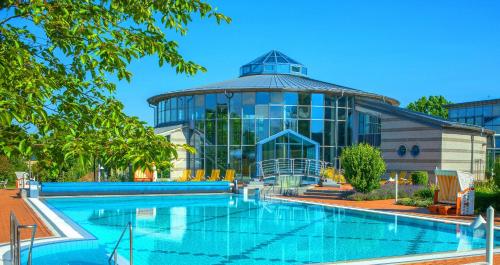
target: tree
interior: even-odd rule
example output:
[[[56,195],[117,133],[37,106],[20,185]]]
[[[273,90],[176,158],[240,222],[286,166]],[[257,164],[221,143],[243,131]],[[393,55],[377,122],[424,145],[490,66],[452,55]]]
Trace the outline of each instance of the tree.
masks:
[[[367,144],[361,144],[344,148],[340,158],[345,177],[348,183],[350,183],[357,191],[365,193],[369,192],[380,187],[380,180],[386,169],[385,163],[381,156],[381,154],[379,150]]]
[[[446,119],[448,118],[448,110],[444,106],[453,103],[449,101],[442,96],[429,96],[429,98],[424,96],[414,102],[411,103],[406,107],[410,110],[427,114]]]
[[[27,171],[27,166],[25,162],[21,159],[17,157],[12,157],[8,158],[8,157],[4,155],[0,155],[0,180],[8,179],[10,183],[14,183],[16,179],[15,172],[18,171]]]
[[[179,54],[177,42],[171,39],[174,34],[185,35],[194,15],[215,19],[216,23],[230,22],[230,18],[218,12],[210,5],[199,0],[151,1],[145,0],[123,1],[80,1],[60,0],[56,1],[36,0],[30,1],[9,0],[0,2],[0,55],[0,154],[28,157],[35,155],[41,166],[54,176],[61,176],[64,168],[75,162],[88,166],[96,161],[108,167],[124,168],[131,164],[135,168],[165,167],[177,156],[176,149],[180,147],[172,144],[163,137],[155,135],[154,130],[136,117],[124,115],[122,103],[114,97],[116,85],[108,80],[111,76],[130,81],[132,74],[126,69],[132,60],[148,56],[157,56],[160,67],[166,64],[175,68],[178,73],[193,75],[206,69],[191,61],[187,61]]]

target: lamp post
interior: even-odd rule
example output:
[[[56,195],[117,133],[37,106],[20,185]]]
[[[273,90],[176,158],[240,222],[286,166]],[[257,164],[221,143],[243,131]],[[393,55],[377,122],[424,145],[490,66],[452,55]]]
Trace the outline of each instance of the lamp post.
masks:
[[[231,135],[230,130],[230,123],[231,119],[230,114],[231,116],[230,107],[231,99],[234,95],[234,93],[232,92],[224,91],[224,95],[227,97],[228,101],[227,106],[228,106],[227,111],[227,147],[226,162],[227,168],[225,169],[229,168],[230,162],[230,139]]]
[[[477,217],[475,219],[470,225],[474,230],[479,228],[483,225],[486,230],[486,264],[491,265],[493,265],[494,243],[494,208],[490,205],[487,210],[487,220],[483,220],[485,219],[480,215]]]

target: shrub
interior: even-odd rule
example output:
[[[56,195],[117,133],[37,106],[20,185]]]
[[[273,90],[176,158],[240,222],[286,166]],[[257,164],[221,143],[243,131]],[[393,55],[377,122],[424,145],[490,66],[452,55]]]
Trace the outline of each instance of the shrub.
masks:
[[[409,206],[420,207],[427,207],[433,204],[433,200],[432,199],[414,198],[403,198],[398,200],[397,204]]]
[[[494,179],[497,189],[500,189],[500,158],[496,160],[494,168]]]
[[[367,144],[354,145],[356,146],[347,147],[342,151],[341,158],[341,163],[344,170],[344,175],[348,183],[349,183],[359,192],[367,193],[380,187],[380,180],[385,171],[386,167],[379,150]]]
[[[412,183],[415,185],[427,185],[428,183],[428,173],[425,171],[414,171],[416,172],[412,172],[411,175]]]
[[[413,197],[415,197],[425,199],[432,199],[434,198],[435,186],[427,186],[423,188],[416,191],[415,192],[413,195]]]

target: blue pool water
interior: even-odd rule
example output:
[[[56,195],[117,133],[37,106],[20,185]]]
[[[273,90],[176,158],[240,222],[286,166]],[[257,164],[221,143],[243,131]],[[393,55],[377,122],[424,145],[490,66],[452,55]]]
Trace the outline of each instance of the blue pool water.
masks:
[[[417,219],[305,204],[270,201],[244,201],[242,197],[233,195],[91,197],[85,198],[52,198],[44,200],[48,205],[61,212],[94,236],[96,240],[68,246],[69,251],[60,251],[54,255],[54,247],[40,247],[34,251],[34,264],[103,264],[107,254],[111,251],[125,225],[130,221],[134,229],[134,264],[221,264],[299,264],[328,262],[452,251],[465,251],[484,247],[484,231],[476,231],[476,237],[468,226],[421,220]],[[128,258],[128,234],[119,249],[120,256]],[[495,245],[500,245],[498,234]]]

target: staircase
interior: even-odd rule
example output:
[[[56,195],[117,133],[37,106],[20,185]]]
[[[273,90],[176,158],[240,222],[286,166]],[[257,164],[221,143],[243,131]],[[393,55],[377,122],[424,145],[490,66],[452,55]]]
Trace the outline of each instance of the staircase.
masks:
[[[331,189],[319,189],[313,188],[305,191],[301,198],[321,199],[340,200],[341,200],[348,196],[348,195],[352,193],[352,191],[341,190]]]

